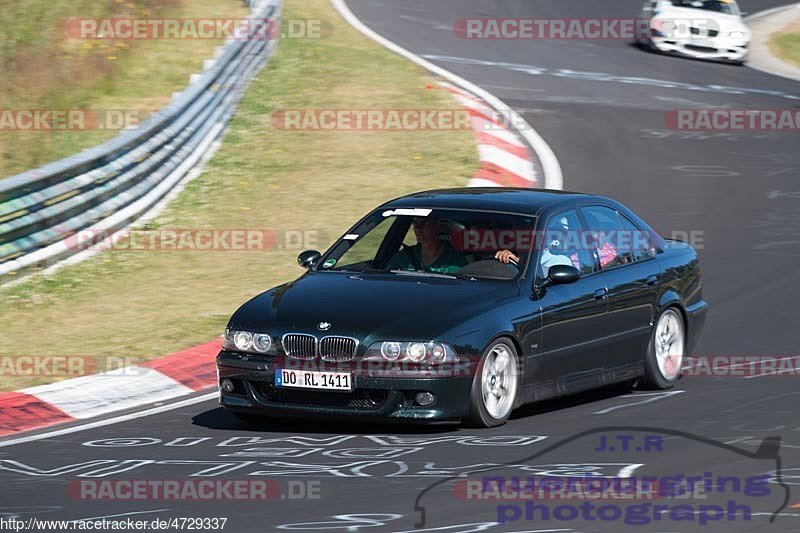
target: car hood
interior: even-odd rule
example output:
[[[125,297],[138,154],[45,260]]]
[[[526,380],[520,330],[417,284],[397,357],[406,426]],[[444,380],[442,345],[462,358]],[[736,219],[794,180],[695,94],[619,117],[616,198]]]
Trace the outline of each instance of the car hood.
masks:
[[[436,339],[459,323],[488,310],[518,293],[518,283],[514,281],[466,280],[391,274],[360,274],[337,272],[310,272],[297,280],[262,293],[245,304],[235,313],[228,326],[232,328],[280,335],[291,332],[321,335],[342,335],[355,337],[363,343],[389,339],[410,339],[431,340]],[[323,332],[317,327],[325,321],[331,327]]]
[[[707,21],[709,29],[718,29],[721,35],[727,34],[725,32],[740,31],[749,34],[749,30],[739,15],[732,15],[705,10],[691,8],[675,7],[669,7],[671,8],[661,9],[655,18],[664,19],[674,19],[694,21]]]

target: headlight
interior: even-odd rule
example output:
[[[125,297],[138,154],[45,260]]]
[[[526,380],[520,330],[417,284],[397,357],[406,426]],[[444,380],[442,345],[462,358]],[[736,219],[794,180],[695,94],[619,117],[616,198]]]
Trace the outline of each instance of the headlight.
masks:
[[[382,342],[380,349],[381,354],[387,361],[396,361],[400,357],[402,353],[400,343],[396,342]]]
[[[674,33],[675,28],[675,24],[668,20],[657,19],[653,19],[650,24],[651,32],[651,36],[662,37],[668,36],[672,31]]]
[[[255,334],[253,337],[253,348],[260,353],[264,353],[268,352],[272,344],[272,340],[270,336],[266,334]]]
[[[425,357],[427,352],[425,344],[416,342],[414,343],[410,343],[407,349],[407,355],[410,360],[414,362],[421,362]]]
[[[238,331],[233,334],[234,345],[238,350],[243,351],[248,351],[252,346],[253,335],[251,333],[244,331]]]
[[[439,362],[444,359],[446,355],[446,351],[443,345],[436,344],[431,347],[430,352],[430,357],[433,362]]]
[[[735,39],[744,39],[745,37],[745,33],[740,31],[734,31],[729,33],[729,37]]]
[[[458,362],[459,359],[453,348],[446,344],[430,342],[413,342],[384,341],[371,344],[365,356],[365,360],[380,361],[380,360],[392,362],[399,361],[406,361],[416,363],[441,363]]]
[[[224,349],[263,354],[270,352],[273,347],[272,339],[270,335],[261,333],[253,333],[246,331],[231,330],[227,329],[225,333],[223,345]]]

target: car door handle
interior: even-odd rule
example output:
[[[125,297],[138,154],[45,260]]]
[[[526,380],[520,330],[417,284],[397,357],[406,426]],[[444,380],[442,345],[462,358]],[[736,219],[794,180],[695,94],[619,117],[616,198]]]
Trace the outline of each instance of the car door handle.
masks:
[[[599,289],[594,292],[594,298],[597,300],[602,300],[607,298],[608,294],[608,290],[604,288],[603,289]]]
[[[651,275],[646,278],[646,283],[648,286],[652,286],[656,284],[658,281],[658,277],[655,275]]]

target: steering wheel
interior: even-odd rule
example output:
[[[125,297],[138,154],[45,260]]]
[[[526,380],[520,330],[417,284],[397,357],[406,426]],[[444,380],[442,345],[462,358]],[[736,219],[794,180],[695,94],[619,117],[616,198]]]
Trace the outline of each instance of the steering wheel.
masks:
[[[492,257],[493,260],[500,262],[500,263],[510,267],[514,267],[517,271],[517,272],[521,272],[521,268],[518,262],[513,259],[514,258],[509,258],[508,264],[502,261],[498,258],[496,257]]]

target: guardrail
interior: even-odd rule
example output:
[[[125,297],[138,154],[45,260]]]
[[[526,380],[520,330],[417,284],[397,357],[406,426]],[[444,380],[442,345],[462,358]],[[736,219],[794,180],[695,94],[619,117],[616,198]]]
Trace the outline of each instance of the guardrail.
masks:
[[[57,262],[81,251],[70,237],[79,231],[91,228],[99,234],[108,235],[129,225],[158,203],[199,161],[222,132],[245,88],[270,57],[276,41],[240,36],[229,39],[218,59],[167,106],[137,128],[125,131],[110,141],[48,165],[0,180],[0,283],[8,273]],[[280,16],[281,0],[254,2],[251,16],[256,19],[275,19]]]

